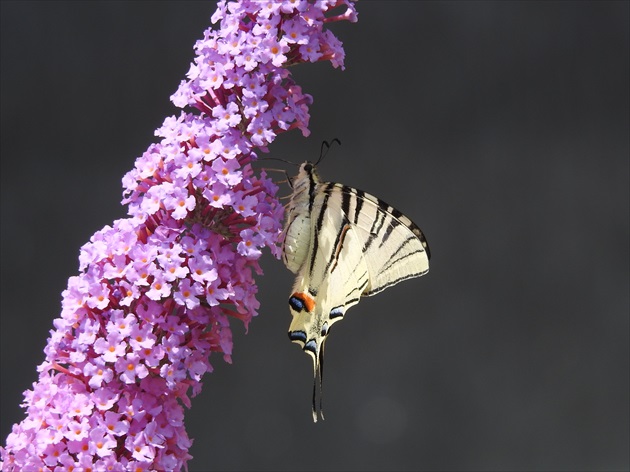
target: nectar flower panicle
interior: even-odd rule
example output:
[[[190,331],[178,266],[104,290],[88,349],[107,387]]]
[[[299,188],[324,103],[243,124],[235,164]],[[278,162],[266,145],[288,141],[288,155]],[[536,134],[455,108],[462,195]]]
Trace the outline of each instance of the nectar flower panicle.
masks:
[[[343,68],[344,53],[340,42],[323,24],[340,20],[356,21],[356,12],[350,0],[322,0],[244,1],[220,2],[211,19],[220,28],[207,30],[195,46],[196,56],[187,76],[170,99],[179,107],[191,107],[197,111],[167,118],[156,132],[158,139],[136,160],[134,168],[123,177],[124,199],[129,215],[95,233],[80,251],[80,275],[71,277],[63,296],[61,316],[54,321],[36,383],[25,394],[26,419],[14,426],[2,452],[3,470],[176,470],[185,467],[191,442],[184,428],[184,406],[190,407],[189,395],[200,393],[202,375],[213,370],[208,358],[214,350],[231,363],[232,335],[229,319],[238,318],[247,327],[259,307],[253,275],[261,273],[258,260],[265,246],[278,258],[283,208],[276,197],[277,187],[263,172],[257,176],[250,165],[280,133],[296,128],[308,136],[309,106],[312,100],[293,80],[287,66],[324,60]]]

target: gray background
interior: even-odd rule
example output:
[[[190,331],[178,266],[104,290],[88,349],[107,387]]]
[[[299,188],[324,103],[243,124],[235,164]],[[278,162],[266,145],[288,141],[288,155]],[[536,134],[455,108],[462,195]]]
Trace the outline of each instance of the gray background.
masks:
[[[272,155],[299,162],[318,157],[321,140],[338,137],[344,145],[334,148],[319,168],[324,177],[373,192],[410,216],[426,232],[433,254],[431,273],[361,302],[334,330],[327,345],[324,422],[313,425],[310,414],[311,360],[286,339],[291,274],[267,253],[262,262],[267,275],[259,279],[261,308],[247,335],[235,324],[234,365],[225,365],[218,356],[186,420],[194,443],[190,470],[402,469],[417,470],[628,470],[629,413],[628,34],[628,2],[363,2],[358,3],[359,23],[332,25],[348,53],[345,73],[321,63],[293,68],[297,80],[315,99],[308,141],[297,132],[282,135],[271,147]],[[79,248],[98,229],[123,215],[120,178],[153,140],[153,131],[167,115],[179,112],[167,101],[188,69],[194,41],[201,37],[215,5],[211,2],[2,2],[1,7],[2,124],[1,430],[2,444],[13,423],[21,419],[21,393],[32,383],[68,277],[77,273]]]

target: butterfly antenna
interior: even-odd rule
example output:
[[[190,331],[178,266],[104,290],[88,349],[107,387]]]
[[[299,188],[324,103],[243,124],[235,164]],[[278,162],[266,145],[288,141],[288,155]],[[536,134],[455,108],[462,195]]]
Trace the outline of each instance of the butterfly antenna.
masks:
[[[297,167],[299,165],[295,163],[281,158],[273,157],[264,157],[260,159],[263,160],[274,160],[286,163]]]
[[[339,139],[338,138],[334,138],[329,144],[325,139],[322,143],[320,151],[320,156],[319,158],[315,164],[317,166],[323,159],[332,145],[336,142],[337,144],[341,145],[341,143]]]
[[[286,172],[284,169],[272,168],[262,167],[261,170],[268,171],[284,173],[286,174]]]
[[[271,168],[262,168],[263,170],[268,171],[278,172],[282,173],[286,176],[286,180],[279,181],[275,183],[281,184],[282,183],[287,183],[292,189],[292,184],[291,179],[287,171],[283,169]]]

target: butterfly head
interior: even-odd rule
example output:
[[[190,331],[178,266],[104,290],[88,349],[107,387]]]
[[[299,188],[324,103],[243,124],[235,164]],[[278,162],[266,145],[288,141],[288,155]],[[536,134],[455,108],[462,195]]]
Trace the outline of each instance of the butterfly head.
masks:
[[[297,175],[291,179],[291,186],[295,195],[304,191],[307,195],[311,193],[309,191],[313,185],[321,182],[316,166],[309,161],[305,161],[300,167]]]
[[[309,161],[306,161],[301,165],[300,170],[308,174],[313,174],[311,173],[316,172],[315,167],[315,165]]]

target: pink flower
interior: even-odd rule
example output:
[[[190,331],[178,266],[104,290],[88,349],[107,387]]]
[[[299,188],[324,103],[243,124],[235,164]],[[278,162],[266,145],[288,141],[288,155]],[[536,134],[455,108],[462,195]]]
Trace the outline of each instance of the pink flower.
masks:
[[[111,387],[106,387],[100,388],[93,390],[92,395],[92,400],[97,408],[102,411],[108,411],[115,405],[118,400],[120,396],[120,392],[116,389],[117,385],[110,383]]]
[[[122,335],[118,332],[112,332],[108,334],[106,338],[98,338],[94,344],[94,350],[96,354],[100,354],[100,358],[106,363],[113,363],[117,361],[119,357],[123,356],[128,346]]]
[[[89,291],[90,295],[86,301],[88,307],[102,310],[106,308],[109,304],[109,289],[106,284],[102,283],[94,283],[89,287]]]
[[[115,369],[118,374],[120,379],[125,383],[130,384],[135,383],[137,379],[142,379],[148,375],[148,370],[138,355],[134,354],[129,354],[118,359],[115,364]]]
[[[247,129],[252,135],[252,143],[258,146],[265,146],[276,138],[276,133],[272,130],[273,117],[271,113],[258,113],[250,122]]]
[[[218,275],[212,257],[208,254],[201,254],[196,257],[189,259],[188,264],[190,271],[191,277],[193,280],[202,284],[206,284],[217,279]]]
[[[205,292],[205,299],[209,306],[214,306],[218,305],[223,301],[227,299],[232,295],[231,291],[225,288],[218,287],[219,279],[215,279],[212,283],[207,286]]]
[[[156,273],[148,291],[146,292],[146,296],[151,299],[156,301],[169,296],[171,292],[171,287],[163,273],[160,272]]]
[[[112,454],[112,449],[117,446],[117,442],[107,429],[103,427],[98,427],[91,430],[89,434],[90,442],[94,445],[95,449],[95,453],[100,457],[108,456]]]
[[[172,217],[177,220],[184,219],[188,214],[191,211],[195,208],[196,201],[194,195],[189,195],[187,190],[183,186],[177,185],[167,194],[165,194],[163,199],[164,207],[168,210],[172,210]]]
[[[233,345],[230,320],[238,319],[247,327],[259,308],[254,274],[263,273],[257,263],[265,246],[278,257],[283,207],[276,197],[277,187],[264,173],[256,174],[250,164],[282,132],[298,128],[307,136],[311,98],[295,83],[287,66],[327,59],[336,67],[343,67],[344,51],[335,36],[323,27],[325,22],[357,19],[353,4],[344,0],[309,1],[303,0],[266,1],[244,0],[227,3],[220,0],[211,21],[220,23],[218,29],[209,28],[195,46],[195,60],[171,100],[178,107],[194,107],[196,111],[166,118],[156,132],[159,141],[150,145],[123,179],[123,201],[129,215],[96,232],[81,249],[79,259],[80,274],[70,278],[63,295],[61,316],[54,321],[37,381],[25,395],[26,419],[14,426],[1,453],[4,470],[178,470],[185,467],[192,442],[184,428],[184,408],[192,405],[189,396],[200,393],[203,374],[211,371],[210,354],[217,351],[230,363]],[[326,18],[325,13],[346,4],[346,12]]]
[[[259,256],[261,252],[259,249],[263,244],[263,239],[260,235],[255,233],[250,228],[245,230],[241,231],[240,235],[242,239],[237,245],[237,249],[240,254],[246,256]]]
[[[85,363],[83,370],[83,374],[87,377],[89,386],[94,389],[101,387],[105,383],[109,383],[113,378],[113,370],[105,366],[105,363],[97,358],[93,360],[94,363],[89,362]]]
[[[246,195],[240,192],[234,195],[233,207],[235,211],[244,217],[252,216],[256,214],[254,210],[257,204],[259,203],[257,197],[250,195]]]
[[[129,428],[129,422],[122,417],[119,413],[109,411],[105,413],[103,419],[103,423],[107,429],[110,435],[119,436],[123,435],[128,432]]]
[[[238,169],[241,167],[239,163],[236,159],[231,159],[225,160],[219,157],[213,162],[212,167],[216,174],[217,180],[228,188],[232,188],[237,185],[242,181],[242,172]]]
[[[122,280],[118,282],[117,292],[114,294],[117,295],[119,299],[119,305],[123,307],[129,307],[133,301],[139,297],[140,293],[139,287],[134,284],[132,284],[125,280]]]
[[[287,61],[287,56],[284,54],[291,50],[286,39],[278,40],[274,37],[270,36],[263,42],[262,49],[264,52],[262,56],[263,62],[271,61],[274,66],[279,67]]]
[[[113,310],[110,314],[110,318],[106,326],[107,333],[116,333],[125,338],[129,336],[133,328],[137,323],[137,317],[132,313],[126,313],[122,310]]]
[[[139,351],[152,348],[156,343],[157,338],[155,334],[153,334],[153,327],[149,324],[144,324],[143,326],[135,325],[131,331],[129,338],[130,338],[129,343],[131,347],[134,351]]]
[[[218,105],[212,109],[212,116],[218,119],[216,126],[219,132],[227,131],[229,127],[234,127],[240,123],[243,117],[240,115],[238,106],[235,102],[230,102],[225,107]]]
[[[176,259],[170,259],[162,261],[162,269],[163,267],[162,275],[165,281],[168,283],[176,281],[178,279],[182,279],[189,274],[189,269],[181,264],[185,259],[177,257]]]
[[[176,303],[191,309],[199,305],[199,301],[198,297],[203,291],[202,285],[197,282],[192,282],[185,278],[180,284],[179,288],[174,294],[174,299]]]
[[[69,440],[78,442],[88,437],[89,431],[89,425],[87,417],[82,417],[79,421],[75,420],[71,421],[67,424],[67,428],[64,434],[65,437]]]
[[[308,25],[299,17],[294,17],[294,18],[284,21],[282,25],[282,29],[285,33],[284,38],[287,43],[308,44],[310,37],[307,33],[308,31]]]

